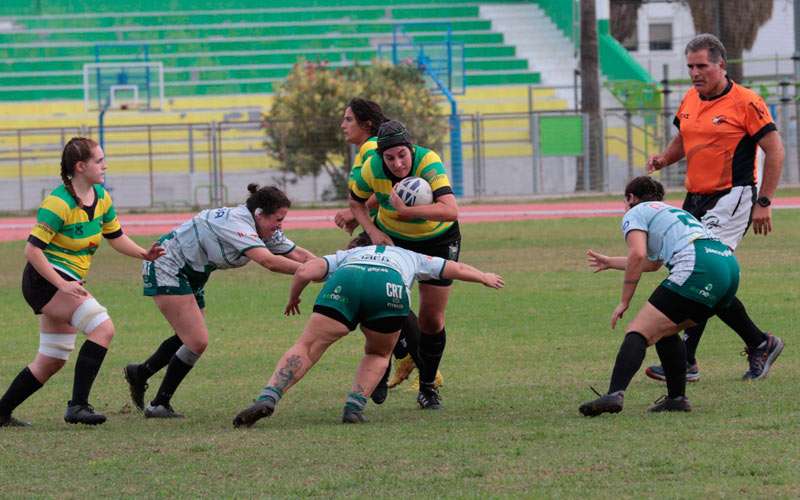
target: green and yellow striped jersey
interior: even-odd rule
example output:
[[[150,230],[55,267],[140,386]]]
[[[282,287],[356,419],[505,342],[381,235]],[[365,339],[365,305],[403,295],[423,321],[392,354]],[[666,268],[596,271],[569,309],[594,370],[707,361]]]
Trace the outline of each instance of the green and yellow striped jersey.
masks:
[[[100,245],[101,235],[107,238],[114,238],[122,235],[122,230],[114,209],[110,195],[101,184],[94,185],[95,201],[91,207],[79,207],[64,185],[59,186],[44,199],[37,213],[37,221],[28,238],[29,242],[42,249],[47,259],[53,267],[77,279],[83,279],[88,274],[92,257]]]
[[[376,224],[379,228],[391,237],[397,237],[410,240],[420,240],[431,239],[444,233],[453,225],[454,221],[432,221],[423,219],[401,220],[389,202],[394,183],[401,181],[386,168],[380,155],[376,154],[367,159],[360,170],[356,174],[351,189],[351,196],[360,201],[366,201],[372,193],[375,193],[379,206]],[[424,178],[431,186],[435,200],[441,196],[452,193],[452,188],[440,157],[435,152],[414,144],[412,169],[408,175]]]
[[[371,157],[377,154],[377,137],[370,137],[367,141],[362,144],[354,159],[351,169],[348,181],[348,188],[352,190],[356,177],[359,173],[365,161]]]

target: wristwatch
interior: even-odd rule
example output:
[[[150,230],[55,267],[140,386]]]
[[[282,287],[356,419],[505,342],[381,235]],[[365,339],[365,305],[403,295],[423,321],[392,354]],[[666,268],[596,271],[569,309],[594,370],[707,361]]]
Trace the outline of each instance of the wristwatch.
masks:
[[[756,201],[756,203],[762,207],[769,207],[771,204],[771,199],[765,196],[760,196]]]

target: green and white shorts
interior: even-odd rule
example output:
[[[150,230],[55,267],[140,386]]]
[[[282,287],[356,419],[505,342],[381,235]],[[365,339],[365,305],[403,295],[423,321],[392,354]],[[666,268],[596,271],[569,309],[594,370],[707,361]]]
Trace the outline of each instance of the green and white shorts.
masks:
[[[211,271],[203,272],[194,271],[186,262],[174,237],[174,233],[170,233],[159,238],[159,244],[165,249],[165,254],[154,261],[143,261],[142,270],[145,296],[170,295],[193,295],[200,309],[205,308],[204,288]]]
[[[399,330],[410,311],[408,291],[399,272],[388,267],[356,264],[350,264],[337,269],[328,279],[315,301],[314,312],[321,314],[336,320],[347,326],[352,331],[360,322],[363,327],[383,333],[392,333]]]

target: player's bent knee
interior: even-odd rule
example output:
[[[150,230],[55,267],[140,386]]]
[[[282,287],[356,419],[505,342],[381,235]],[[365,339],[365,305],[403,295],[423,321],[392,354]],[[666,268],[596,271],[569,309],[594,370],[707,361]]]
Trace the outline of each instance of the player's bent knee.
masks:
[[[61,366],[68,359],[75,346],[77,334],[66,334],[40,333],[40,344],[38,352],[42,355],[62,361]]]
[[[98,328],[101,324],[110,319],[106,308],[101,305],[96,299],[90,298],[79,305],[73,313],[70,323],[73,327],[87,334],[91,333]],[[113,330],[111,335],[113,336]]]

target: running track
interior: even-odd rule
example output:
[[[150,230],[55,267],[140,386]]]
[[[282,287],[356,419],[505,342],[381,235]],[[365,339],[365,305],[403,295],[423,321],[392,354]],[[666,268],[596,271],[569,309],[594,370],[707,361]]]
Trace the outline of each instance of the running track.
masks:
[[[622,215],[623,211],[622,201],[606,202],[541,203],[525,204],[506,204],[464,205],[459,207],[459,222],[466,223],[539,219],[606,217]],[[195,212],[189,213],[145,214],[120,214],[120,220],[126,233],[132,235],[157,235],[164,234],[191,217]],[[338,209],[318,209],[316,210],[291,210],[284,224],[285,230],[300,229],[330,228],[334,227],[333,218]],[[35,217],[0,218],[0,241],[22,240],[26,239],[35,221]],[[775,199],[772,206],[777,209],[800,208],[800,197]]]

